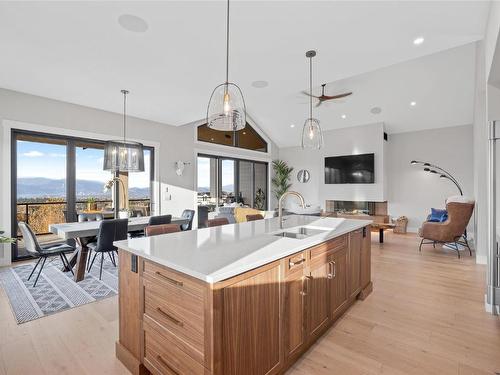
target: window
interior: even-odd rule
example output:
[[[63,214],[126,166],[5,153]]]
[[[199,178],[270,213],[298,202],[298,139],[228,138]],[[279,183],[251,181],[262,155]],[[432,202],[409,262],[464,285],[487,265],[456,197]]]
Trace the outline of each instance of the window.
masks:
[[[197,137],[199,141],[207,142],[211,143],[252,150],[264,152],[268,152],[268,146],[266,141],[247,123],[244,129],[234,132],[227,132],[210,129],[206,124],[199,126],[197,130]]]
[[[197,177],[198,183],[197,189],[198,193],[198,205],[207,207],[209,212],[214,211],[217,206],[237,202],[247,206],[262,210],[266,210],[268,206],[268,163],[207,155],[199,155],[197,159],[198,171]]]
[[[78,213],[90,210],[112,210],[113,204],[112,193],[104,190],[104,184],[112,178],[112,173],[102,170],[104,151],[104,141],[84,139],[24,131],[12,130],[12,233],[17,233],[19,241],[13,245],[13,260],[22,259],[28,255],[17,227],[17,221],[25,221],[32,227],[40,243],[44,244],[61,241],[58,237],[49,232],[49,224],[76,221]],[[148,215],[151,208],[151,190],[153,178],[154,149],[145,147],[145,172],[128,175],[129,191],[129,208]]]

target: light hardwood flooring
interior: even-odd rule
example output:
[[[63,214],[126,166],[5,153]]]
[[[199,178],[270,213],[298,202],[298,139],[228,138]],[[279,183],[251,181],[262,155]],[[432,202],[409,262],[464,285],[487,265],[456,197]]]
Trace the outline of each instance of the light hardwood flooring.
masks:
[[[366,300],[357,302],[335,326],[328,332],[289,370],[288,375],[331,374],[491,374],[500,373],[500,320],[484,312],[485,267],[477,265],[467,254],[459,261],[453,252],[444,252],[426,245],[420,255],[417,249],[418,241],[414,234],[398,235],[387,233],[385,245],[378,244],[378,234],[372,234],[372,259],[374,291]],[[114,356],[114,346],[118,331],[117,296],[20,325],[15,324],[5,292],[0,289],[0,374],[127,374],[128,372]]]

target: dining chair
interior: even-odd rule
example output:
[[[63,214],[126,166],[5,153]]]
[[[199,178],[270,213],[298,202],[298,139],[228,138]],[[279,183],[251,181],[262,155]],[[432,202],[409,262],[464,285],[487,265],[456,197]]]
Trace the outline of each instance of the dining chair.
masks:
[[[90,272],[96,258],[99,253],[101,253],[99,280],[101,281],[104,258],[105,254],[108,254],[112,263],[116,268],[116,263],[114,255],[114,252],[117,252],[117,248],[113,244],[114,241],[124,240],[127,239],[128,223],[128,219],[113,219],[109,220],[105,220],[101,221],[96,243],[92,242],[87,245],[88,248],[95,252],[94,256],[87,271]]]
[[[216,218],[208,220],[208,227],[213,227],[225,225],[229,224],[229,222],[227,218]]]
[[[193,210],[188,209],[184,210],[181,216],[182,218],[190,220],[189,221],[189,222],[181,225],[181,230],[183,231],[190,230],[192,229],[192,225],[195,213],[195,211]]]
[[[180,225],[176,224],[161,224],[159,225],[153,225],[145,227],[144,233],[145,232],[146,237],[152,236],[171,233],[179,232],[182,230],[181,229]]]
[[[157,216],[152,216],[149,218],[148,225],[152,225],[169,224],[171,223],[172,215],[161,215]]]
[[[38,258],[38,260],[27,279],[29,280],[42,260],[42,263],[34,283],[32,287],[35,287],[48,257],[59,256],[64,266],[73,273],[73,271],[64,252],[72,251],[76,248],[65,243],[45,246],[40,245],[33,231],[29,225],[24,222],[18,222],[18,226],[21,231],[25,243],[25,247],[31,257]]]
[[[253,221],[262,220],[264,219],[263,215],[259,214],[252,214],[250,215],[246,215],[246,220],[249,221]]]

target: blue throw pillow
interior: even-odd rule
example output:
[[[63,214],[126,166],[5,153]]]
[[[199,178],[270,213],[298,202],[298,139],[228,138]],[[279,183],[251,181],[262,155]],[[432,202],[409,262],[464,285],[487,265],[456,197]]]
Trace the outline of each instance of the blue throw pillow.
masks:
[[[431,208],[431,214],[428,220],[428,221],[433,222],[443,222],[447,220],[448,218],[448,214],[446,210],[444,209],[439,209]]]

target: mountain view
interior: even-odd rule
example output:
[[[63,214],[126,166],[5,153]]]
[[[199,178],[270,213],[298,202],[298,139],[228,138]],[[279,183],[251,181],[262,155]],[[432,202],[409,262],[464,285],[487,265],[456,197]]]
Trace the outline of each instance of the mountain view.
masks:
[[[226,185],[222,186],[222,191],[225,192],[233,192],[234,190],[234,185],[232,184],[228,185]],[[210,192],[210,188],[208,187],[198,187],[198,193],[201,194],[208,193]]]
[[[63,179],[53,179],[38,177],[31,177],[27,178],[18,178],[17,189],[17,195],[18,199],[50,198],[65,197],[66,193],[66,181]],[[85,199],[89,197],[110,199],[112,193],[108,192],[104,192],[104,183],[100,181],[80,180],[76,180],[76,191],[77,199]],[[133,187],[129,189],[129,198],[136,199],[149,198],[150,193],[149,188],[137,188]]]

